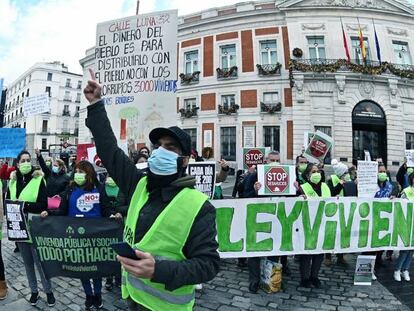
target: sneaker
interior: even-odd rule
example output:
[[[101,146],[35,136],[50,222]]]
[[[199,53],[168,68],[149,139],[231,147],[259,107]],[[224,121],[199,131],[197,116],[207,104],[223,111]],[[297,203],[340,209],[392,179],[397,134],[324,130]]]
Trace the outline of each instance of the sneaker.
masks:
[[[17,245],[16,245],[15,249],[13,251],[14,253],[18,253],[20,251]]]
[[[94,296],[90,295],[86,295],[85,305],[86,309],[87,310],[91,310],[91,309],[94,304]]]
[[[375,276],[375,272],[373,272],[372,275],[372,281],[376,281],[377,279],[376,274]]]
[[[409,272],[408,270],[404,270],[402,273],[404,280],[408,282],[410,281],[410,277]]]
[[[317,289],[321,288],[322,285],[320,280],[317,278],[311,278],[310,280],[312,285],[316,288],[319,288]]]
[[[203,287],[202,284],[196,284],[195,287],[196,290],[201,291]]]
[[[92,296],[94,297],[94,301],[93,304],[96,309],[102,309],[103,307],[102,297],[101,294],[97,294],[99,295]]]
[[[56,300],[53,293],[48,293],[46,294],[47,296],[47,302],[49,307],[53,307],[55,305],[56,301]]]
[[[36,306],[38,302],[39,298],[39,294],[37,293],[32,293],[30,298],[29,301],[32,306]]]
[[[394,276],[394,280],[398,282],[401,282],[401,274],[400,270],[396,270],[398,271],[394,271],[394,275],[392,276]]]
[[[307,288],[311,288],[312,283],[311,282],[309,279],[302,279],[300,285],[302,287]]]
[[[249,291],[254,294],[257,294],[259,287],[259,282],[250,282],[249,287]]]

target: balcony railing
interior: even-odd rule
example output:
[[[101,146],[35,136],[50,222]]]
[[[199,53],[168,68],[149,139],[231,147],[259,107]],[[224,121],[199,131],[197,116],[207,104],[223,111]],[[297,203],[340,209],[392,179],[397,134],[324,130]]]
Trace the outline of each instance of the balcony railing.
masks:
[[[216,70],[218,79],[233,79],[238,77],[238,67],[236,66],[234,66],[230,68],[217,68]]]
[[[197,83],[199,82],[200,71],[197,71],[190,74],[187,74],[181,73],[179,76],[181,80],[181,84],[183,85],[187,85]]]
[[[70,116],[70,112],[69,111],[65,111],[65,109],[62,113],[62,116]]]
[[[273,114],[277,112],[281,112],[281,110],[282,106],[280,102],[276,103],[267,103],[261,102],[261,111],[262,113],[266,113]]]
[[[229,115],[237,113],[237,112],[239,109],[240,108],[239,105],[233,104],[229,106],[227,105],[218,105],[219,114],[222,114]]]
[[[79,112],[75,112],[74,117],[79,117]]]
[[[282,65],[279,63],[275,63],[277,64],[268,64],[264,65],[258,64],[255,66],[258,68],[258,72],[260,76],[279,75],[281,74],[281,69]]]
[[[311,59],[296,59],[290,61],[290,66],[289,68],[292,80],[294,71],[307,72],[325,73],[329,72],[333,73],[338,72],[351,72],[371,75],[392,74],[401,77],[401,78],[414,79],[414,66],[410,65],[392,64],[394,63],[384,62],[380,63],[376,61],[366,60],[365,62],[361,60],[352,60],[349,62],[344,59],[327,59],[323,60]]]
[[[70,88],[72,87],[70,83],[66,83],[65,86],[65,87]]]
[[[183,108],[179,110],[180,113],[182,118],[189,118],[197,116],[198,114],[199,107],[194,107],[192,108]]]
[[[64,97],[64,99],[62,100],[70,102],[73,100],[69,97]]]

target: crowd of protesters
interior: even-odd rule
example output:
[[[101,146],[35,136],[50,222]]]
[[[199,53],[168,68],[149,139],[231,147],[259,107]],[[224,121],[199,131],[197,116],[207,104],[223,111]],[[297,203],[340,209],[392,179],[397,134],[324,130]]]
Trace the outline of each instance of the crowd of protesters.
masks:
[[[186,175],[186,166],[191,162],[214,161],[218,169],[215,175],[214,199],[225,199],[221,185],[228,177],[230,167],[226,160],[216,157],[211,147],[204,148],[200,154],[191,147],[191,139],[185,132],[177,127],[154,129],[149,136],[154,148],[143,147],[127,156],[118,147],[100,97],[99,86],[95,81],[90,81],[84,92],[89,102],[87,125],[94,135],[97,151],[102,160],[101,169],[105,166],[106,173],[97,174],[96,167],[87,161],[78,161],[72,156],[67,164],[61,159],[45,157],[36,149],[36,160],[28,151],[22,151],[14,161],[0,161],[0,176],[1,182],[0,203],[6,199],[24,201],[24,214],[32,213],[43,218],[61,216],[91,218],[110,217],[121,221],[136,234],[128,244],[141,247],[145,252],[136,250],[139,261],[118,257],[122,265],[122,279],[121,271],[106,279],[104,287],[109,291],[115,286],[122,286],[123,298],[127,299],[130,310],[143,310],[163,308],[167,305],[160,297],[169,297],[171,291],[182,300],[182,310],[190,309],[195,299],[184,300],[192,295],[194,288],[202,289],[201,284],[212,279],[218,273],[219,259],[217,249],[214,206],[210,204],[205,196],[194,190],[195,179]],[[310,163],[302,153],[296,159],[296,196],[304,199],[357,196],[357,170],[355,166],[349,166],[334,159],[330,164],[333,173],[326,177],[324,163]],[[394,183],[382,159],[378,159],[378,173],[376,198],[401,198],[414,201],[414,167],[409,167],[406,162],[401,166]],[[40,299],[36,271],[37,268],[48,305],[53,306],[56,302],[53,292],[53,282],[46,277],[35,249],[30,242],[16,242],[23,261],[31,294],[28,300],[34,307]],[[300,286],[319,288],[323,286],[319,274],[322,264],[330,266],[334,263],[331,254],[302,254],[294,257],[299,262]],[[232,199],[258,197],[258,192],[263,186],[258,179],[257,168],[253,166],[246,170],[237,170]],[[85,308],[103,309],[102,291],[103,283],[102,278],[80,279],[85,295]],[[238,266],[249,270],[249,291],[257,293],[260,286],[260,258],[238,258]],[[394,278],[396,282],[410,281],[409,271],[413,255],[413,250],[401,250],[395,261]],[[158,217],[168,225],[186,227],[179,242],[169,242],[168,233],[158,222]],[[177,243],[182,247],[171,254],[176,260],[159,260],[156,255],[163,256],[165,252],[157,248],[157,243]],[[0,243],[0,299],[5,299],[8,294]],[[99,194],[99,200],[86,209],[79,205],[79,197],[90,193]],[[384,255],[383,251],[366,253],[376,256],[375,269],[381,268],[383,260],[393,260],[393,252],[387,251]],[[267,259],[281,263],[283,275],[291,275],[288,256],[275,256]],[[178,212],[177,200],[194,206],[188,211],[194,215],[189,222],[184,221],[186,214]],[[280,153],[275,150],[267,154],[266,165],[280,165]],[[154,240],[153,246],[145,242],[148,231],[150,237],[159,232],[167,241]],[[336,264],[347,267],[348,263],[344,254],[336,254]],[[141,290],[130,283],[123,284],[123,278],[143,281]],[[139,218],[130,220],[129,206],[139,208]],[[166,220],[159,215],[168,212],[172,220]],[[135,232],[135,225],[142,229]],[[184,229],[175,227],[179,231]]]

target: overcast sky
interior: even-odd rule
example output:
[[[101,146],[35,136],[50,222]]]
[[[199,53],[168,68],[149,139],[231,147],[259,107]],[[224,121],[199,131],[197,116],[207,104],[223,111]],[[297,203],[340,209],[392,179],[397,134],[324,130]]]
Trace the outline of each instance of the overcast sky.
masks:
[[[60,61],[68,65],[71,72],[81,73],[80,59],[84,57],[86,49],[95,45],[96,23],[136,14],[136,0],[0,0],[0,78],[4,78],[5,85],[10,84],[35,63],[41,61]],[[179,10],[179,16],[212,7],[227,5],[243,1],[241,0],[140,0],[140,13],[144,13],[175,8]]]
[[[135,14],[136,0],[0,0],[0,20],[1,24],[0,39],[0,78],[5,78],[5,85],[12,83],[15,79],[36,62],[43,61],[60,61],[68,65],[71,72],[81,73],[81,68],[79,64],[79,59],[83,58],[86,50],[94,45],[95,41],[96,23]],[[180,15],[200,11],[208,8],[233,4],[244,0],[141,0],[140,13],[146,13],[157,10],[178,9]]]

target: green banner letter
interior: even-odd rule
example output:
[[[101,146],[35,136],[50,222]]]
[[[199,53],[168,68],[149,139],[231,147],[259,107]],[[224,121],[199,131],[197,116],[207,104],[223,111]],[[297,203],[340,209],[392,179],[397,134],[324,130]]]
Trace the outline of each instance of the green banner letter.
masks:
[[[234,214],[234,208],[217,208],[216,211],[217,235],[219,246],[219,251],[224,252],[233,252],[242,251],[244,242],[242,238],[236,242],[230,242],[230,235],[232,226],[232,222]]]
[[[257,242],[257,233],[259,232],[270,233],[272,229],[272,222],[257,223],[257,214],[261,213],[276,214],[276,204],[272,203],[265,203],[263,204],[248,204],[247,207],[246,230],[246,249],[248,252],[259,251],[271,251],[273,248],[273,240],[274,239],[270,238]]]
[[[297,201],[288,217],[286,214],[285,203],[281,201],[278,205],[277,213],[277,217],[281,224],[282,234],[280,250],[283,251],[293,251],[292,235],[293,223],[298,219],[301,212],[302,208],[303,201]]]
[[[357,205],[355,202],[352,202],[350,208],[350,212],[347,220],[346,222],[345,215],[345,210],[344,205],[343,203],[339,203],[339,214],[341,241],[341,248],[349,248],[350,246],[351,231],[353,223],[354,216]]]
[[[410,240],[412,229],[413,220],[412,217],[413,207],[412,203],[407,203],[406,213],[407,217],[404,216],[403,207],[401,206],[401,202],[394,202],[393,211],[394,216],[394,220],[392,237],[391,246],[398,246],[398,237],[400,237],[403,243],[406,247],[410,246]]]
[[[319,204],[315,219],[314,220],[313,226],[311,226],[310,222],[309,209],[308,202],[304,200],[302,210],[302,217],[304,232],[305,246],[305,250],[312,250],[316,248],[318,240],[318,236],[325,205],[325,201],[320,201]]]
[[[369,221],[370,220],[360,220],[359,233],[358,247],[366,247],[368,242]],[[361,218],[367,218],[370,212],[370,207],[368,203],[365,202],[359,205],[359,213]]]
[[[337,227],[337,221],[326,221],[325,228],[325,232],[323,245],[323,249],[326,250],[330,250],[335,248],[335,244]],[[332,217],[337,213],[338,209],[337,203],[331,202],[325,205],[325,216],[328,217]]]
[[[381,218],[381,212],[392,213],[392,202],[385,202],[373,201],[373,210],[372,208],[373,213],[372,218],[373,218],[372,229],[372,236],[371,247],[382,247],[390,245],[391,237],[391,233],[386,233],[382,238],[378,238],[381,231],[389,231],[389,218]]]

